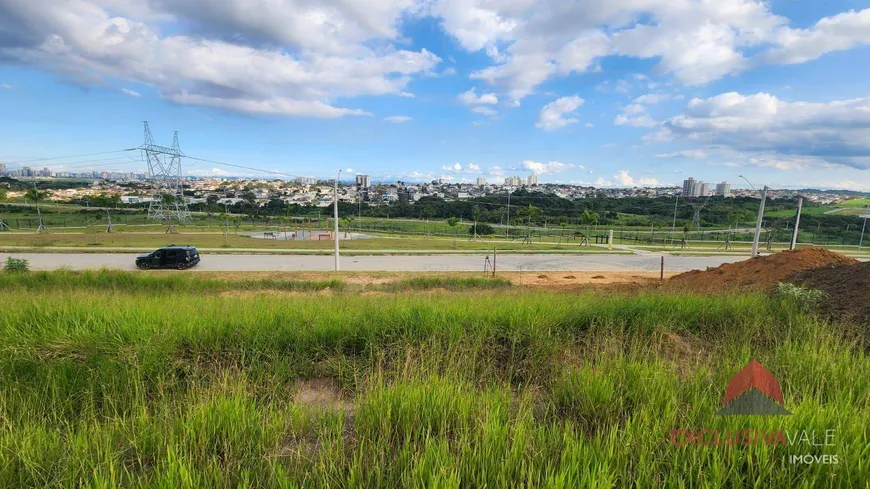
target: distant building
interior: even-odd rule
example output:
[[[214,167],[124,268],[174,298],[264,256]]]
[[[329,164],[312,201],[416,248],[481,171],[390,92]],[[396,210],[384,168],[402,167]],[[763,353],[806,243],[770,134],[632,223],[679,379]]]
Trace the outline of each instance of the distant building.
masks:
[[[356,174],[356,185],[359,187],[365,188],[369,188],[371,184],[370,183],[370,177],[371,176],[367,175],[358,174],[357,176]]]
[[[682,195],[685,197],[701,197],[710,195],[711,191],[710,184],[702,181],[694,180],[691,176],[685,180],[684,179]]]
[[[536,185],[538,185],[538,175],[534,173],[531,173],[527,179],[527,185],[531,186]]]
[[[731,184],[725,182],[721,182],[716,185],[716,191],[715,195],[718,196],[731,197]]]
[[[505,178],[505,185],[508,186],[520,186],[525,184],[525,180],[521,177],[515,176],[511,176],[513,177],[509,177]]]
[[[296,181],[304,185],[313,185],[317,183],[317,179],[316,178],[308,177],[298,177],[297,176]]]
[[[481,186],[485,186],[486,184],[486,179],[483,177],[477,177],[476,181],[476,185]]]
[[[0,175],[3,175],[7,173],[7,168],[6,164],[0,163]]]
[[[684,197],[693,196],[695,189],[695,182],[693,177],[689,177],[689,178],[683,181],[683,185],[682,194]]]

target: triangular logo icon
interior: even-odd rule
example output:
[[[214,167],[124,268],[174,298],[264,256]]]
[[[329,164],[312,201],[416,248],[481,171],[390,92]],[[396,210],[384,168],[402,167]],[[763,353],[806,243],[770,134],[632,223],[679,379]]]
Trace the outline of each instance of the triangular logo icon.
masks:
[[[790,415],[791,413],[784,408],[784,402],[782,392],[778,380],[756,360],[751,360],[745,367],[731,377],[728,384],[723,402],[723,407],[716,415]]]

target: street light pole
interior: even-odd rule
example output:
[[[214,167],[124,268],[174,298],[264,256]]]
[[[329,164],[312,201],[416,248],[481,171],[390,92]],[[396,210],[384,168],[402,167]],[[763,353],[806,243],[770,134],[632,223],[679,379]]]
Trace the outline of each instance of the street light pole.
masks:
[[[339,234],[338,217],[338,183],[340,176],[341,170],[339,170],[334,184],[334,245],[335,271],[340,271],[339,260],[339,239],[338,232]]]
[[[870,218],[870,215],[864,215],[864,224],[863,222],[861,237],[860,236],[858,251],[862,251],[864,233],[865,233],[868,218]]]
[[[506,232],[506,239],[510,239],[509,237],[510,223],[509,219],[510,215],[510,198],[511,192],[509,186],[507,189],[507,203]]]
[[[677,211],[679,198],[680,194],[677,194],[675,204],[673,221],[672,228],[672,245],[673,243],[673,237],[675,233],[676,222],[677,216]]]
[[[752,247],[751,256],[754,258],[758,256],[758,249],[760,238],[762,224],[767,192],[768,192],[768,186],[764,186],[763,190],[761,194],[761,199],[753,243]],[[742,175],[738,176],[744,179],[753,189],[757,191],[750,181]]]
[[[795,250],[798,238],[799,229],[803,198],[801,197],[798,201],[798,206],[791,244],[790,245],[790,250]]]

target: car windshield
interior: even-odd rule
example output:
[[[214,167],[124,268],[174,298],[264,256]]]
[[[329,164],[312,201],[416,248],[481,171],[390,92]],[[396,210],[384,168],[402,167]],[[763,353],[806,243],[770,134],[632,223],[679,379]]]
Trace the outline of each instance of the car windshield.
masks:
[[[196,248],[192,248],[187,250],[187,255],[190,256],[194,256],[198,254],[197,250]]]

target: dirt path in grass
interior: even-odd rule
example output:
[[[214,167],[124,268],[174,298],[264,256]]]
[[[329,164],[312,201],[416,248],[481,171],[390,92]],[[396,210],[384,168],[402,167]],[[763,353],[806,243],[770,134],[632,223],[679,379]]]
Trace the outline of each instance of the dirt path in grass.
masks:
[[[510,280],[513,285],[522,287],[561,290],[601,285],[622,284],[632,284],[643,285],[659,283],[659,272],[503,272],[496,276]],[[204,272],[200,274],[212,279],[233,280],[306,280],[319,281],[333,279],[339,279],[350,285],[363,286],[377,286],[389,284],[396,281],[417,277],[480,277],[489,276],[482,273],[467,272],[445,273],[431,272],[427,273],[413,272],[347,272],[335,273],[313,272]],[[666,273],[664,279],[670,278],[675,273]]]

